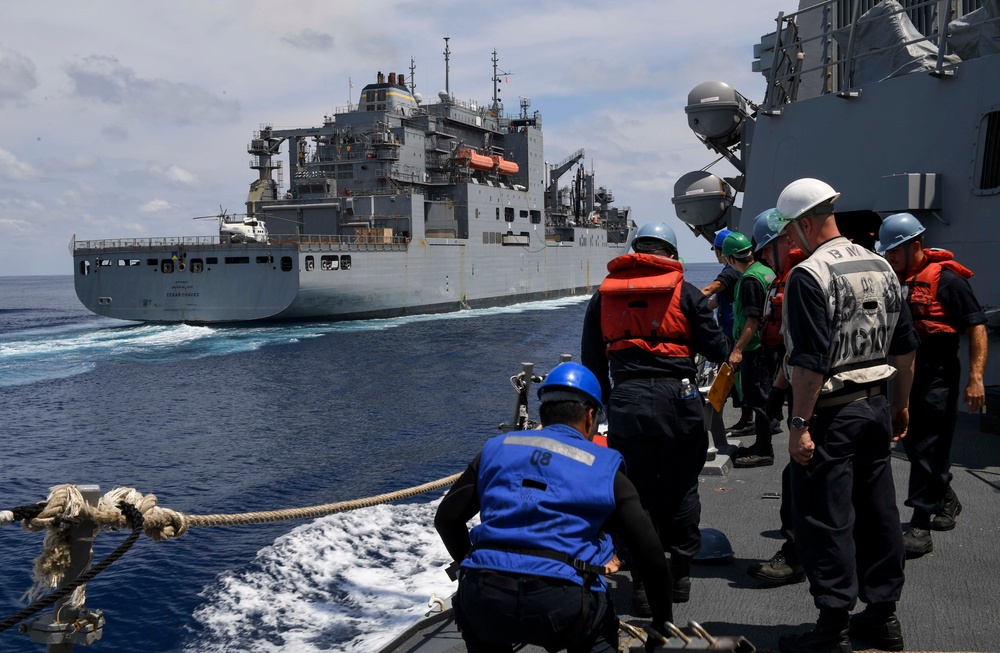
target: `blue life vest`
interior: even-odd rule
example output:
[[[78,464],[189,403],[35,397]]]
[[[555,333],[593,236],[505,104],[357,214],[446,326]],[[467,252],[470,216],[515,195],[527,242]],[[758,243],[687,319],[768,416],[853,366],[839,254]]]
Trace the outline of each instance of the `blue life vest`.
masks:
[[[512,573],[559,578],[583,585],[582,575],[567,562],[513,551],[519,549],[543,549],[594,565],[604,566],[614,554],[610,536],[600,529],[615,509],[614,478],[623,461],[619,453],[587,441],[575,428],[557,423],[540,430],[516,432],[491,438],[483,447],[477,481],[482,522],[469,533],[474,549],[460,565],[468,569],[488,569]],[[589,589],[605,591],[603,577],[598,577]]]

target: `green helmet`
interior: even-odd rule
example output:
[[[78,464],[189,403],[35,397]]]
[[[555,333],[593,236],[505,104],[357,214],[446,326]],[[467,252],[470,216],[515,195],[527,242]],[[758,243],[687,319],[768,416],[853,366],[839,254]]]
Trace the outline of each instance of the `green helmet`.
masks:
[[[723,243],[722,252],[725,257],[734,256],[738,258],[745,258],[751,254],[752,245],[749,239],[744,235],[738,232],[734,232],[727,236]]]

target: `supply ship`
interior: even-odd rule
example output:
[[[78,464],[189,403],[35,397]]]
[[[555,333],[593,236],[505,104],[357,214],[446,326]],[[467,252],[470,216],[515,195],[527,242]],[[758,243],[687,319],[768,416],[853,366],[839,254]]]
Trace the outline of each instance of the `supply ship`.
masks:
[[[361,90],[360,100],[325,117],[321,126],[286,129],[263,125],[249,143],[250,166],[259,176],[250,185],[245,215],[219,215],[219,236],[71,241],[78,299],[91,311],[105,317],[152,322],[214,323],[298,319],[366,319],[503,305],[591,292],[605,277],[607,261],[626,251],[632,224],[629,208],[615,208],[612,191],[596,185],[594,173],[585,169],[583,148],[553,166],[544,159],[542,117],[521,97],[518,116],[505,115],[498,91],[502,77],[493,51],[493,101],[485,105],[457,100],[447,84],[450,49],[445,42],[446,86],[430,105],[415,91],[413,62],[409,74],[381,73]],[[560,187],[560,180],[573,170],[570,183]]]

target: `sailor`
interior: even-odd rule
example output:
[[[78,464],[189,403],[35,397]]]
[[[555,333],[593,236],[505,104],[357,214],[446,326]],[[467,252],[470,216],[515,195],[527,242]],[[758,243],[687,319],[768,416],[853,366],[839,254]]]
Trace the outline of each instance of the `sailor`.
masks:
[[[983,375],[987,353],[986,317],[967,280],[974,273],[957,262],[950,251],[923,247],[924,225],[909,212],[887,216],[880,229],[877,250],[884,256],[900,279],[921,342],[916,354],[915,373],[910,402],[911,426],[903,443],[911,465],[906,505],[914,509],[909,525],[903,536],[907,557],[917,557],[934,550],[930,530],[952,530],[962,505],[951,485],[950,454],[957,418],[960,380],[959,341],[962,334],[968,334],[970,369],[963,398],[970,412],[980,412],[985,402]]]
[[[773,465],[772,426],[764,411],[764,406],[772,381],[761,345],[759,329],[766,305],[767,290],[775,276],[773,271],[761,262],[754,259],[752,244],[745,235],[735,232],[727,236],[723,245],[723,256],[741,275],[734,290],[734,315],[733,334],[734,344],[728,359],[729,366],[737,375],[737,384],[742,401],[754,413],[755,441],[750,447],[738,448],[733,463],[734,467],[756,467]]]
[[[618,648],[618,622],[602,574],[614,571],[611,532],[622,538],[635,557],[633,563],[643,574],[656,627],[672,619],[670,570],[653,526],[643,511],[636,490],[622,472],[621,454],[590,442],[603,413],[600,383],[588,369],[570,361],[553,368],[538,388],[542,429],[501,435],[490,439],[441,502],[434,523],[454,561],[461,561],[458,590],[454,603],[457,622],[470,653],[508,651],[516,644],[534,644],[550,650],[617,652]],[[478,512],[482,521],[469,532],[466,523]]]
[[[638,491],[643,506],[651,515],[664,549],[670,552],[674,583],[673,602],[687,602],[690,595],[690,563],[700,549],[698,477],[706,459],[708,439],[704,421],[702,400],[693,382],[697,375],[693,357],[699,352],[712,362],[723,362],[728,352],[728,343],[714,318],[705,296],[693,285],[684,281],[674,233],[665,223],[642,225],[633,241],[633,252],[609,261],[609,274],[590,301],[585,314],[581,341],[582,361],[601,382],[602,397],[608,405],[608,445],[623,455],[627,474]],[[641,604],[641,573],[634,600]]]
[[[903,649],[902,629],[895,612],[904,581],[904,552],[891,469],[891,439],[905,435],[914,354],[918,341],[895,274],[883,259],[841,236],[834,215],[834,202],[840,194],[823,181],[805,177],[789,184],[780,194],[772,227],[780,234],[788,231],[794,244],[806,251],[808,258],[792,269],[787,281],[783,311],[787,356],[786,371],[793,392],[788,446],[793,463],[791,470],[792,515],[797,546],[820,617],[815,629],[801,635],[785,635],[778,640],[781,653],[851,652],[849,633],[886,651]],[[848,622],[859,596],[868,607]],[[886,396],[886,382],[894,376],[892,404]]]
[[[768,288],[767,303],[760,330],[761,344],[773,382],[765,404],[765,412],[770,420],[781,420],[788,390],[788,382],[780,365],[786,351],[781,325],[784,290],[788,276],[794,266],[806,258],[802,249],[792,248],[790,235],[786,232],[779,235],[769,224],[776,209],[772,208],[759,214],[754,221],[754,240],[757,244],[755,251],[778,275]],[[805,581],[805,572],[799,558],[795,543],[791,513],[790,462],[783,467],[780,503],[781,536],[785,539],[780,549],[769,560],[752,563],[748,569],[748,574],[774,587]]]
[[[727,262],[722,252],[725,239],[732,231],[728,229],[718,231],[714,239],[712,249],[719,263],[724,265],[718,277],[700,291],[709,298],[709,306],[716,311],[717,321],[728,341],[731,349],[733,344],[732,337],[734,290],[741,274]],[[737,423],[727,429],[727,437],[740,437],[754,432],[753,413],[749,407],[743,404],[735,387],[731,393],[733,407],[741,409],[741,416]]]

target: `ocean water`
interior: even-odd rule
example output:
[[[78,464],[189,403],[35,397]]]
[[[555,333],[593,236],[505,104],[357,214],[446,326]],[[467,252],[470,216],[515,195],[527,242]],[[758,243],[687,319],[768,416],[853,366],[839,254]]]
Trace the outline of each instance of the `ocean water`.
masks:
[[[44,500],[51,485],[97,483],[104,492],[121,485],[157,495],[160,505],[190,514],[234,513],[296,507],[360,498],[413,486],[460,472],[502,421],[510,421],[516,397],[508,379],[528,360],[542,373],[555,365],[563,352],[577,357],[585,297],[433,316],[351,322],[319,322],[241,327],[159,326],[106,320],[90,314],[77,302],[70,277],[0,277],[0,434],[4,452],[0,478],[0,510]],[[306,521],[235,527],[192,529],[180,539],[158,543],[142,538],[125,556],[87,585],[87,606],[105,612],[104,636],[90,650],[169,652],[373,651],[422,614],[432,593],[447,597],[454,589],[443,570],[450,561],[431,524],[443,490],[397,503]],[[25,606],[19,599],[30,586],[32,562],[41,550],[42,535],[10,525],[0,529],[0,621]],[[0,650],[14,652],[42,650],[13,628],[0,634]],[[715,277],[718,264],[691,264],[686,276],[700,287]],[[95,544],[95,560],[105,556],[126,537],[123,533],[102,533]]]

